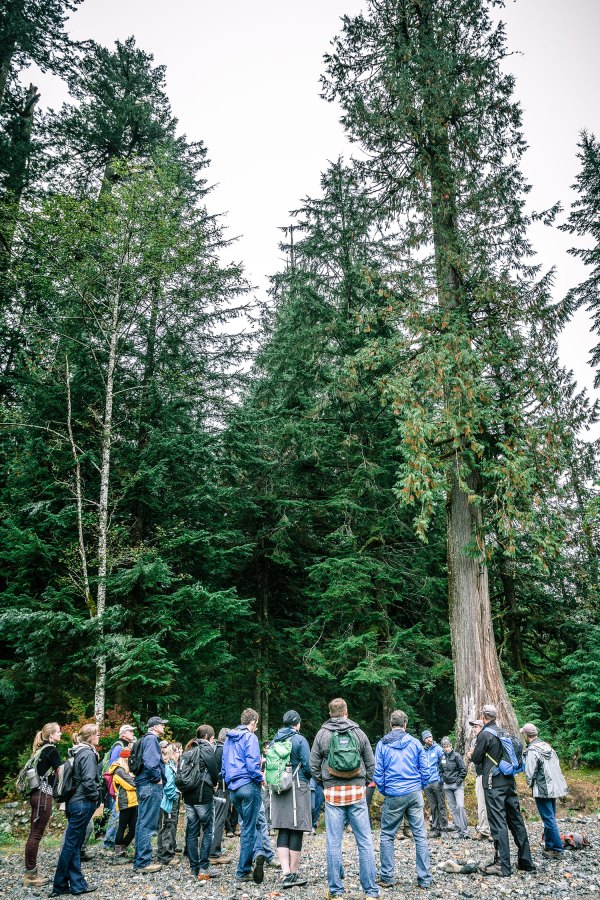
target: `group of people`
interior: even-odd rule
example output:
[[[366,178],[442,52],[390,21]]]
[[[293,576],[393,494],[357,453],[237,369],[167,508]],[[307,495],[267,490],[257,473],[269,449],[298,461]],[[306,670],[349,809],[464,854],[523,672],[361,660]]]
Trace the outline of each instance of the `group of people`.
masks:
[[[213,727],[203,723],[185,747],[163,740],[167,721],[156,715],[149,719],[146,732],[137,742],[134,727],[125,723],[102,763],[98,755],[98,727],[89,723],[75,736],[72,751],[72,785],[66,804],[67,827],[57,864],[50,896],[90,893],[98,889],[84,878],[80,863],[93,816],[105,787],[104,803],[110,811],[104,841],[117,863],[131,861],[136,872],[151,873],[176,862],[179,803],[185,806],[186,824],[185,851],[193,878],[204,882],[220,876],[219,864],[230,862],[222,848],[223,832],[236,827],[227,816],[235,813],[241,830],[236,880],[261,884],[266,866],[280,867],[281,887],[289,888],[307,883],[300,870],[304,834],[314,831],[320,803],[324,802],[329,898],[344,896],[343,833],[350,827],[358,848],[360,884],[367,897],[378,897],[381,889],[397,885],[393,845],[400,828],[415,841],[417,885],[428,889],[432,881],[424,799],[430,807],[429,839],[451,830],[458,839],[470,837],[464,803],[464,782],[469,761],[475,766],[478,821],[474,839],[493,841],[495,854],[483,873],[501,877],[511,875],[509,831],[517,847],[517,868],[528,873],[535,870],[510,761],[506,761],[506,734],[498,727],[496,708],[487,704],[473,723],[470,745],[464,759],[446,737],[437,745],[430,730],[422,732],[422,742],[407,732],[408,718],[400,709],[391,713],[390,730],[373,749],[364,731],[348,717],[347,703],[340,697],[329,702],[329,719],[320,727],[311,747],[301,732],[301,716],[293,709],[285,713],[281,727],[262,756],[256,733],[260,715],[251,708],[244,709],[237,728],[221,730],[216,740]],[[551,859],[560,858],[564,848],[556,823],[556,800],[568,790],[554,749],[540,739],[535,725],[528,723],[520,730],[527,744],[523,754],[525,774],[544,824],[544,854]],[[25,851],[25,884],[38,887],[47,881],[37,870],[38,847],[53,810],[53,792],[62,762],[57,747],[62,735],[58,723],[49,723],[36,736],[33,747],[38,786],[30,793],[31,828]],[[383,796],[380,841],[380,867],[377,873],[368,803],[375,786]],[[270,829],[277,831],[276,852],[270,847]],[[157,862],[150,840],[157,833]],[[268,817],[265,808],[265,786],[269,802]],[[447,801],[454,823],[448,824]]]

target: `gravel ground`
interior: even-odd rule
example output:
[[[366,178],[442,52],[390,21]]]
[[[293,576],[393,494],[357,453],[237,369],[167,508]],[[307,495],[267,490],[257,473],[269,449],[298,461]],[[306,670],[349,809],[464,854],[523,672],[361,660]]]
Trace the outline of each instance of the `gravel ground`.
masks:
[[[456,839],[449,835],[430,842],[434,882],[428,893],[418,889],[415,880],[415,858],[412,840],[396,841],[396,876],[400,883],[398,887],[385,892],[384,896],[408,898],[463,898],[532,897],[536,900],[600,896],[600,823],[598,815],[582,818],[559,819],[560,831],[583,831],[590,840],[590,847],[578,852],[567,851],[563,862],[548,861],[542,856],[540,847],[541,827],[540,823],[530,823],[528,827],[537,872],[533,875],[516,872],[510,879],[445,873],[438,868],[449,860],[488,861],[493,854],[490,843]],[[327,893],[325,851],[325,833],[306,837],[301,871],[309,879],[306,886],[283,891],[279,888],[280,874],[278,869],[266,868],[263,885],[237,887],[234,878],[238,844],[237,839],[228,839],[233,863],[218,867],[222,877],[202,884],[192,879],[185,858],[179,865],[166,867],[154,875],[135,875],[129,865],[113,866],[109,854],[97,849],[94,861],[83,864],[87,880],[98,885],[97,898],[104,900],[160,900],[164,898],[187,900],[215,900],[228,897],[240,900],[300,894],[304,900],[324,900]],[[22,852],[6,851],[0,854],[0,898],[47,896],[49,888],[37,889],[25,888],[22,884]],[[344,858],[347,894],[360,895],[356,847],[352,834],[344,835]],[[43,842],[38,865],[41,871],[52,876],[59,850],[45,850]],[[378,860],[379,832],[374,831],[374,841]]]

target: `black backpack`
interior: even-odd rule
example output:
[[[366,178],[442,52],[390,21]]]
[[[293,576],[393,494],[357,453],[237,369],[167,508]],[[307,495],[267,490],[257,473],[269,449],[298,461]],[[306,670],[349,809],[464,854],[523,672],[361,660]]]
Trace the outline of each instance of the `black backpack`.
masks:
[[[134,743],[129,758],[129,769],[130,773],[137,776],[141,773],[143,766],[143,746],[146,736],[143,736]]]
[[[175,775],[175,785],[182,794],[187,794],[199,788],[203,781],[207,770],[206,765],[201,752],[200,747],[196,745],[183,753],[179,761],[178,769]]]
[[[70,750],[65,761],[59,769],[58,774],[53,789],[53,798],[60,803],[64,803],[68,801],[74,793],[76,788],[74,774],[74,770],[76,754]]]

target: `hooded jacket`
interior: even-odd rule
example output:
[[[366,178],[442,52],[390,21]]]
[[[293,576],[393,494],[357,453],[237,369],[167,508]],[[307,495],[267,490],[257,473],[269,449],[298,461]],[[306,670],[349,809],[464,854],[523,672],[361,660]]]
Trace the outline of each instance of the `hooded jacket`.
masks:
[[[311,777],[310,756],[310,749],[306,738],[293,728],[285,726],[278,730],[272,742],[290,740],[292,745],[290,759],[290,763],[293,773],[298,769],[298,778],[302,781],[309,782]]]
[[[112,776],[116,794],[116,798],[117,810],[119,811],[137,806],[138,802],[134,776],[129,771],[127,764],[122,758],[111,765],[108,771]]]
[[[149,731],[139,740],[143,741],[142,750],[142,769],[135,778],[136,788],[146,784],[164,784],[165,780],[165,766],[160,748],[159,740],[153,731]]]
[[[427,774],[424,783],[424,787],[432,784],[441,782],[438,765],[443,753],[441,747],[435,741],[428,747],[424,745],[424,751],[426,762]]]
[[[227,735],[223,748],[223,755],[221,773],[226,787],[233,791],[252,782],[258,785],[262,785],[262,779],[260,749],[257,737],[246,725],[240,725]]]
[[[315,737],[310,756],[310,766],[312,774],[316,781],[325,788],[338,784],[365,784],[372,781],[375,763],[374,755],[366,735],[355,722],[346,717],[334,717],[325,722]],[[327,758],[332,735],[336,731],[343,733],[353,729],[359,745],[361,760],[359,773],[354,778],[341,778],[333,776],[329,773]]]
[[[532,790],[533,797],[554,799],[565,796],[568,792],[568,787],[561,770],[558,757],[552,746],[536,737],[524,750],[525,766],[525,774],[527,783]]]
[[[420,741],[402,729],[396,728],[381,739],[376,747],[375,760],[374,781],[379,791],[385,796],[400,796],[420,790],[427,784],[428,768],[424,748]]]
[[[438,763],[438,769],[442,782],[449,788],[456,788],[462,784],[467,774],[467,768],[464,759],[454,748],[449,754],[443,751]]]
[[[73,771],[73,781],[76,789],[67,802],[71,803],[86,800],[98,804],[99,796],[100,778],[98,765],[99,761],[97,753],[89,743],[84,742],[74,746],[69,752],[74,756]]]

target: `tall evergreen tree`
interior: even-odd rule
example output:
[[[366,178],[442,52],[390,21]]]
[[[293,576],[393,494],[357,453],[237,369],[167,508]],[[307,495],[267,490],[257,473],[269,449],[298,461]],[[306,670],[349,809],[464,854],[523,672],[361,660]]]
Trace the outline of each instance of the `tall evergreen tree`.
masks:
[[[544,376],[538,375],[540,336],[548,335],[550,357],[561,316],[549,303],[547,280],[535,285],[524,204],[528,189],[518,167],[524,148],[519,105],[512,100],[513,78],[501,69],[507,51],[503,25],[493,26],[486,0],[384,0],[368,4],[368,16],[348,17],[327,61],[324,96],[341,101],[344,125],[368,156],[362,167],[374,193],[405,240],[406,253],[398,276],[412,287],[404,293],[398,315],[403,343],[398,356],[398,373],[386,380],[386,397],[396,406],[404,456],[399,486],[402,500],[417,507],[416,527],[423,537],[438,503],[446,505],[450,619],[454,664],[458,743],[464,742],[471,720],[484,702],[494,702],[505,725],[516,731],[517,724],[501,675],[495,644],[489,595],[486,534],[492,522],[512,555],[515,533],[525,524],[535,530],[538,524],[530,514],[537,492],[536,457],[545,448],[541,430],[527,422],[528,404],[543,404]],[[553,550],[550,536],[539,532],[537,553],[542,557]],[[528,377],[517,393],[500,396],[508,376],[514,386],[525,373]],[[559,438],[552,436],[550,456]],[[377,345],[368,353],[382,355]]]

